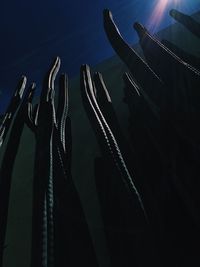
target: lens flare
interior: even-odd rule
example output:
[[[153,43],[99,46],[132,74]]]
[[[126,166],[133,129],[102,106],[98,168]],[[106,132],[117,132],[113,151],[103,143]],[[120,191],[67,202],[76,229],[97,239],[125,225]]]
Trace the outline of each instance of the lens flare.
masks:
[[[160,23],[165,13],[168,8],[169,7],[173,5],[174,9],[175,8],[177,7],[180,0],[157,0],[155,4],[155,6],[149,20],[148,25],[151,30],[154,30]]]

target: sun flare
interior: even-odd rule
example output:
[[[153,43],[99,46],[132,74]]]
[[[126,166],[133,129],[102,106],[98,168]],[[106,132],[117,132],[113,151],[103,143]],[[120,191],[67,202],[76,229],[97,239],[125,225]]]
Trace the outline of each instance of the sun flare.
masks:
[[[176,9],[181,0],[157,0],[153,11],[150,17],[148,25],[149,28],[152,29],[156,28],[160,23],[166,10],[169,6],[171,4],[173,4],[173,7]]]

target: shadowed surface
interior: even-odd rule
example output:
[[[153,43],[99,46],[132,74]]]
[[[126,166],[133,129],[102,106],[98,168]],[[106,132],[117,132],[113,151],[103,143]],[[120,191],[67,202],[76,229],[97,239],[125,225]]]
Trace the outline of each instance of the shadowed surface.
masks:
[[[80,99],[79,78],[75,78],[70,81],[70,114],[72,121],[73,149],[72,157],[72,170],[74,179],[81,197],[92,234],[99,261],[101,266],[110,266],[108,252],[105,243],[105,238],[102,229],[102,222],[100,216],[99,203],[96,196],[96,192],[93,175],[93,157],[96,157],[99,153],[96,141],[85,113]],[[32,174],[33,152],[33,136],[26,127],[20,144],[19,155],[15,167],[14,174],[15,172],[12,188],[12,196],[10,204],[9,223],[9,227],[7,235],[7,247],[5,251],[5,266],[8,267],[15,265],[17,261],[18,266],[27,266],[30,261],[30,239],[31,219],[30,209],[31,203],[31,189],[32,177],[30,177],[30,171]],[[116,57],[114,57],[102,63],[95,68],[103,73],[107,85],[122,128],[126,136],[128,121],[124,118],[127,118],[127,107],[122,103],[123,95],[123,89],[122,75],[126,69]],[[199,42],[181,27],[176,25],[172,28],[169,28],[158,35],[161,37],[167,39],[181,46],[194,54],[198,55]],[[48,60],[45,64],[50,64]],[[187,38],[182,36],[189,36]]]

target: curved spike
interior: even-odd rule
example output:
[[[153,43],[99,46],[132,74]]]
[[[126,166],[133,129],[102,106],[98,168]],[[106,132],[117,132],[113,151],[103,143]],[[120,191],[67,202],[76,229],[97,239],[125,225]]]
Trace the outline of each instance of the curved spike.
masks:
[[[24,76],[22,76],[22,77],[18,83],[17,87],[14,93],[12,98],[11,99],[10,103],[6,111],[6,113],[11,113],[9,114],[14,115],[15,112],[18,107],[23,96],[24,91],[26,86],[27,80],[28,79]]]
[[[29,87],[25,96],[20,107],[21,111],[19,112],[23,113],[23,117],[25,118],[27,117],[27,113],[28,105],[31,104],[35,93],[36,88],[36,84],[34,83],[32,83]]]
[[[55,61],[51,70],[50,70],[48,82],[48,87],[54,89],[54,83],[57,73],[58,72],[60,67],[61,61],[59,57],[58,56],[55,60]]]
[[[137,107],[140,106],[141,98],[139,87],[133,85],[133,80],[130,74],[128,73],[124,73],[123,76],[123,80],[125,85],[123,89],[124,89],[124,101],[128,106],[130,114],[129,121],[131,123],[133,117],[137,116]],[[136,85],[136,83],[134,84]]]
[[[28,97],[33,94],[35,87],[33,84],[29,88],[24,98],[22,103],[19,108],[15,117],[10,133],[6,147],[3,157],[0,170],[0,248],[4,245],[7,225],[8,208],[9,204],[10,191],[12,179],[12,175],[15,161],[17,154],[18,149],[20,142],[21,135],[23,131],[25,121],[27,100]],[[20,98],[23,94],[22,90],[24,90],[25,84],[24,83],[20,88],[19,92]],[[0,266],[2,266],[2,259],[3,253],[0,249]]]
[[[35,126],[38,126],[38,119],[40,107],[40,103],[36,103],[38,104],[35,104],[33,111],[33,121]]]
[[[94,82],[96,90],[96,97],[98,102],[101,101],[101,103],[107,102],[112,103],[111,98],[105,84],[101,73],[97,72],[94,75]]]
[[[11,122],[14,115],[19,106],[23,96],[24,91],[26,86],[27,78],[24,76],[23,75],[21,79],[18,83],[17,87],[15,91],[8,107],[5,114],[1,124],[0,127],[0,146],[2,145],[6,137],[8,131],[10,127]]]
[[[138,85],[136,83],[132,78],[130,74],[126,72],[123,76],[123,79],[126,86],[128,88],[132,87],[135,90],[131,90],[131,92],[132,96],[133,94],[137,96],[140,96],[141,94],[140,89]],[[127,96],[130,96],[130,92],[129,94],[130,90],[129,92],[126,93],[128,93]]]
[[[95,118],[95,122],[101,133],[102,137],[100,137],[104,139],[104,146],[107,150],[116,166],[125,185],[128,190],[130,190],[130,194],[136,196],[144,216],[148,220],[143,204],[141,197],[136,188],[128,169],[127,168],[122,155],[120,149],[114,136],[101,111],[97,103],[94,93],[93,88],[93,84],[89,65],[83,65],[81,68],[81,85],[82,95],[84,100],[87,104],[87,111],[89,108],[89,113],[93,112],[92,113],[92,117]]]
[[[148,32],[144,27],[144,26],[138,23],[134,23],[134,27],[140,37],[140,43],[144,52],[144,54],[147,60],[152,67],[164,81],[168,87],[166,98],[169,106],[172,104],[172,108],[176,110],[181,108],[181,111],[188,112],[191,108],[191,103],[198,111],[199,107],[199,100],[200,96],[199,89],[200,76],[200,72],[196,69],[182,60],[175,54],[166,47],[157,39]],[[170,98],[175,95],[174,99]],[[191,98],[191,102],[189,100]]]
[[[165,46],[155,37],[151,35],[145,27],[141,24],[137,22],[135,24],[134,22],[134,27],[140,38],[140,43],[145,54],[145,57],[149,60],[151,64],[153,63],[153,58],[154,56],[154,61],[158,61],[158,57],[163,57],[163,62],[165,62],[166,63],[162,65],[165,67],[169,62],[172,66],[172,67],[176,65],[176,64],[180,64],[184,67],[189,71],[193,71],[195,74],[200,75],[200,72],[196,69],[182,60]],[[158,66],[156,70],[159,70]],[[150,61],[150,57],[152,60]],[[171,60],[170,62],[168,61]]]
[[[137,75],[137,70],[141,68],[142,69],[147,70],[147,74],[149,71],[149,69],[146,63],[141,59],[139,55],[137,55],[133,49],[125,42],[120,33],[119,30],[114,22],[112,14],[109,10],[105,9],[103,14],[104,16],[104,28],[108,38],[112,46],[117,53],[135,75]]]
[[[104,10],[104,28],[108,38],[112,46],[116,52],[122,60],[128,67],[130,71],[134,77],[141,85],[144,89],[150,96],[154,98],[154,93],[153,95],[152,91],[160,89],[163,85],[162,81],[160,79],[155,73],[141,57],[125,42],[113,20],[112,13],[108,10]],[[151,84],[151,88],[149,88],[149,84]]]
[[[172,9],[169,14],[170,14],[171,18],[172,17],[177,21],[183,25],[191,32],[199,38],[200,38],[200,24],[196,21],[190,16],[183,13],[175,9]]]
[[[133,162],[133,153],[123,133],[119,122],[114,108],[112,102],[112,101],[105,83],[102,74],[98,72],[96,72],[93,77],[94,81],[94,84],[96,88],[97,94],[97,102],[100,109],[107,123],[111,129],[114,136],[120,148],[122,154],[127,165],[129,170],[133,172],[133,167],[134,169]]]
[[[54,61],[54,62],[47,75],[46,74],[46,79],[45,77],[44,82],[41,94],[41,102],[48,102],[53,99],[54,95],[54,82],[57,74],[60,68],[61,61],[59,57],[57,57]]]
[[[8,120],[9,120],[9,113],[6,113],[3,118],[2,121],[0,128],[0,146],[2,145],[5,138],[6,125]]]
[[[68,86],[68,78],[66,74],[62,74],[60,78],[59,95],[58,100],[57,117],[58,129],[61,141],[63,145],[64,151],[66,151],[65,140],[65,135],[66,119],[68,115],[68,107],[69,109],[68,103],[69,99]]]
[[[14,94],[14,97],[19,97],[21,99],[23,95],[27,81],[27,80],[26,76],[22,76],[21,80],[20,81]]]
[[[33,117],[34,123],[37,127],[35,132],[36,142],[35,167],[34,172],[34,191],[33,195],[35,202],[33,208],[33,220],[32,231],[33,235],[32,244],[32,260],[31,262],[32,266],[42,266],[44,259],[48,266],[53,266],[55,258],[54,236],[54,182],[53,161],[54,157],[53,152],[53,134],[56,127],[56,120],[54,102],[54,82],[60,67],[60,58],[57,57],[45,78],[39,104],[35,106]],[[47,230],[46,235],[43,235],[43,226]],[[36,228],[38,232],[38,237],[34,235]]]
[[[36,84],[34,83],[32,83],[30,89],[29,94],[28,92],[27,102],[30,102],[31,103],[33,99],[35,92],[36,88]]]
[[[28,127],[34,132],[36,131],[36,125],[33,114],[33,110],[32,101],[35,93],[36,85],[34,82],[31,86],[30,92],[28,94],[27,99],[27,103],[25,117],[25,121]]]

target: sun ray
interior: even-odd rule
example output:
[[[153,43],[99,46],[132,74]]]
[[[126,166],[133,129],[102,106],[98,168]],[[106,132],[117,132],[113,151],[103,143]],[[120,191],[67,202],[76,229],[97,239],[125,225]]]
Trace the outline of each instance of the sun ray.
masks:
[[[155,4],[155,6],[151,15],[149,19],[147,24],[148,28],[154,31],[159,25],[161,22],[166,11],[171,5],[173,3],[174,8],[177,8],[180,2],[180,0],[157,0]]]

